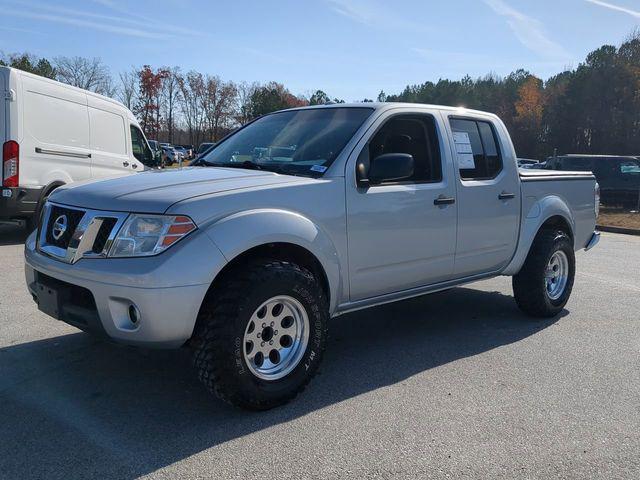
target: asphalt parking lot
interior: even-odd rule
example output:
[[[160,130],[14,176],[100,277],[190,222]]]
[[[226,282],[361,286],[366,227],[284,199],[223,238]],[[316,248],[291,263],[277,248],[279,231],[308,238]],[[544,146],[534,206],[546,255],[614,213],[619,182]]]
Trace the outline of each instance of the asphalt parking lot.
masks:
[[[249,413],[228,407],[209,397],[192,376],[186,351],[149,351],[103,343],[39,313],[23,285],[21,231],[0,226],[0,478],[324,478],[640,478],[640,238],[606,233],[597,249],[577,256],[578,273],[572,298],[560,318],[536,323],[523,316],[514,304],[508,277],[336,318],[331,325],[331,341],[321,373],[294,403],[265,413]]]

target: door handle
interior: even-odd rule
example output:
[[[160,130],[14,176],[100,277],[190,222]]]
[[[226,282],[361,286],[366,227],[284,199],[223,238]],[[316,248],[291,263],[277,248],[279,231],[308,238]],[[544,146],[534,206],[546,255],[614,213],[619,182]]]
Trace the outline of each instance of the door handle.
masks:
[[[500,200],[504,200],[516,198],[514,193],[504,192],[504,191],[498,195],[498,197]]]
[[[434,200],[434,205],[440,206],[441,205],[447,205],[454,204],[455,202],[455,198],[451,197],[446,197],[442,195],[435,199]]]
[[[128,161],[124,161],[123,164],[124,167],[128,167],[129,166],[129,162]]]

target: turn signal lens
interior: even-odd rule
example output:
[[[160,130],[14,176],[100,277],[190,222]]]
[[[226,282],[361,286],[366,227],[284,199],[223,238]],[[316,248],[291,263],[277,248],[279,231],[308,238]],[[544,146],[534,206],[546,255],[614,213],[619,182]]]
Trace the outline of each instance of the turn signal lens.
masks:
[[[157,255],[186,236],[197,228],[191,219],[185,216],[153,215],[131,214],[125,222],[116,237],[109,253],[108,257],[129,257]]]

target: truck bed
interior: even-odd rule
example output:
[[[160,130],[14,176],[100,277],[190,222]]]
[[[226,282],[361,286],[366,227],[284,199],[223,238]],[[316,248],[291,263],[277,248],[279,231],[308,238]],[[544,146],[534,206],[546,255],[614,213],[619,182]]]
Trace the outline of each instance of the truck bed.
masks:
[[[591,172],[546,170],[535,170],[519,169],[521,183],[523,206],[523,222],[540,214],[542,207],[544,203],[554,202],[558,199],[568,207],[567,218],[573,221],[574,238],[577,249],[585,246],[591,237],[595,223],[594,201],[595,177]]]

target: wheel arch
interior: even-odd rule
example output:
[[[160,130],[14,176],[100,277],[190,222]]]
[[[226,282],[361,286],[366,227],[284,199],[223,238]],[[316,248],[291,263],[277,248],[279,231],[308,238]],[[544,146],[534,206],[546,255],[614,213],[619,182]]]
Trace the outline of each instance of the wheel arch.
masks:
[[[207,234],[220,250],[228,262],[214,277],[212,285],[234,268],[248,260],[261,256],[295,262],[316,274],[326,294],[330,307],[330,312],[334,312],[342,293],[342,284],[338,252],[330,238],[320,227],[309,219],[295,212],[275,209],[257,209],[231,215],[204,227]]]
[[[29,220],[32,222],[38,222],[43,205],[48,196],[56,189],[62,186],[66,185],[66,182],[59,180],[54,181],[50,182],[41,189],[36,206],[36,208],[33,217]]]
[[[565,201],[556,196],[549,196],[532,205],[529,212],[523,212],[523,216],[517,250],[511,261],[502,273],[504,275],[514,275],[520,271],[527,257],[536,237],[542,229],[551,228],[556,228],[567,233],[575,249],[575,229],[572,213]]]

